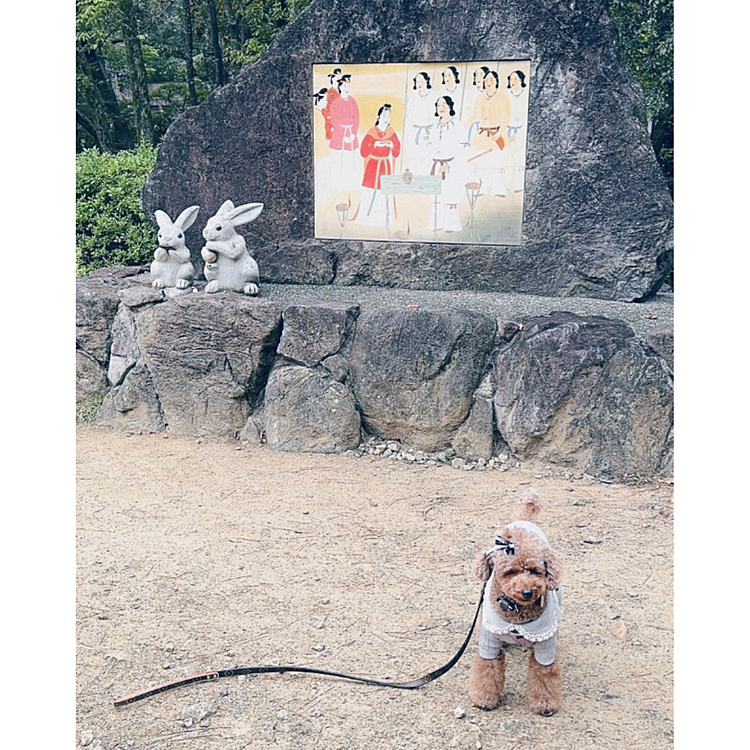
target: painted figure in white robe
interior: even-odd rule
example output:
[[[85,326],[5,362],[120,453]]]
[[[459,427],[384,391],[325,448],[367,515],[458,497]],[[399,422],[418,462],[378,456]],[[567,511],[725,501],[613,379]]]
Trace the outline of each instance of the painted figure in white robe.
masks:
[[[417,74],[412,80],[412,86],[408,94],[406,102],[406,126],[404,136],[404,156],[403,167],[410,169],[413,174],[429,174],[430,165],[427,154],[430,132],[434,125],[434,110],[435,98],[429,74],[423,71]]]
[[[441,75],[441,80],[442,84],[437,96],[450,96],[454,104],[454,108],[459,115],[464,95],[463,86],[458,68],[453,65],[449,65],[443,71]]]
[[[525,159],[527,136],[528,90],[526,83],[526,76],[522,70],[515,70],[507,78],[508,97],[510,101],[511,114],[507,127],[507,138],[508,144],[505,154],[506,184],[508,190],[512,192],[523,191]]]
[[[433,231],[457,232],[462,230],[458,207],[462,200],[466,198],[468,136],[466,127],[456,116],[453,100],[448,96],[438,98],[435,107],[436,122],[430,132],[429,155],[432,165],[429,173],[441,176],[441,193],[434,198],[428,228]]]

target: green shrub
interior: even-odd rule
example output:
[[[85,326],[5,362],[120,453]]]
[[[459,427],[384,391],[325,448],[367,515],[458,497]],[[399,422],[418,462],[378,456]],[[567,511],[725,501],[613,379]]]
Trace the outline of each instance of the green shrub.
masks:
[[[133,151],[121,151],[115,154],[101,153],[95,149],[89,149],[77,154],[76,161],[76,275],[84,275],[95,269],[108,266],[144,264],[152,260],[155,240],[154,229],[141,209],[139,201],[139,192],[147,176],[153,168],[156,160],[156,147],[143,145]]]

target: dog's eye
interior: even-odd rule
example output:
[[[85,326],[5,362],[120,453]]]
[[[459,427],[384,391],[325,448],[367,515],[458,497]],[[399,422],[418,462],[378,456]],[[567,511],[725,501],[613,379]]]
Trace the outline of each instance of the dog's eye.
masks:
[[[529,571],[528,572],[533,575],[541,575],[541,571],[535,568],[531,568],[527,570]]]
[[[505,570],[503,574],[504,577],[510,577],[516,574],[516,571],[514,570]]]

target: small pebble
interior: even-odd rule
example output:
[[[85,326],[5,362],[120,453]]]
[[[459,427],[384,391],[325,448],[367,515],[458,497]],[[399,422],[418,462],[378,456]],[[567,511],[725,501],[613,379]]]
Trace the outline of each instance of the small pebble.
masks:
[[[314,651],[319,652],[320,652],[324,651],[326,647],[325,646],[324,644],[317,644],[312,647]]]
[[[464,708],[460,706],[459,706],[454,709],[453,715],[454,714],[455,719],[461,719],[465,717],[466,716],[466,712]]]
[[[82,730],[80,737],[80,745],[84,747],[88,745],[92,742],[94,738],[94,734],[92,730]]]
[[[283,709],[282,709],[277,712],[277,717],[278,719],[283,721],[287,720],[288,716],[287,712]]]

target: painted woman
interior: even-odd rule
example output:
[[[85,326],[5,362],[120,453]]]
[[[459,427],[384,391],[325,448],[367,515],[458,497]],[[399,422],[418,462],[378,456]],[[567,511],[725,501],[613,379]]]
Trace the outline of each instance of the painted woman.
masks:
[[[312,96],[315,109],[323,114],[323,121],[325,132],[325,140],[321,139],[319,143],[316,143],[314,166],[315,198],[316,203],[326,203],[332,200],[331,171],[329,142],[332,129],[330,122],[330,114],[326,115],[325,111],[327,107],[327,88],[321,88]]]
[[[473,71],[471,87],[467,87],[465,91],[463,106],[460,114],[468,128],[469,140],[474,135],[479,126],[478,120],[471,119],[475,114],[475,106],[477,101],[482,94],[484,76],[491,71],[488,66],[479,66]]]
[[[334,189],[345,191],[357,186],[359,181],[358,158],[359,143],[358,139],[359,119],[359,109],[356,101],[351,94],[351,76],[347,74],[338,79],[337,88],[339,94],[330,105],[330,115],[332,127],[330,146],[332,157],[332,176]]]
[[[435,197],[431,208],[428,226],[431,231],[457,232],[462,230],[458,207],[460,202],[466,197],[468,137],[466,126],[457,118],[454,102],[450,96],[444,96],[437,100],[434,113],[437,120],[430,132],[429,153],[431,164],[430,174],[440,176],[442,190]]]
[[[327,140],[331,139],[333,128],[330,116],[330,107],[333,102],[339,95],[337,84],[338,79],[341,74],[341,68],[335,68],[332,73],[328,75],[329,85],[327,89],[321,89],[319,93],[325,92],[325,100],[321,101],[316,101],[316,106],[321,112],[325,122],[325,136]]]
[[[507,128],[511,114],[509,97],[500,87],[498,74],[491,70],[484,75],[481,94],[475,104],[469,122],[479,121],[478,132],[471,138],[470,143],[475,152],[470,159],[470,163],[475,171],[476,176],[483,184],[482,193],[490,193],[504,197],[506,193],[503,152],[506,146]]]
[[[426,71],[420,71],[412,80],[412,84],[406,100],[406,127],[404,135],[404,167],[408,167],[414,174],[426,174],[429,170],[429,165],[427,159],[427,149],[430,131],[434,123],[434,105],[436,98],[432,90],[431,78]]]
[[[463,97],[463,86],[461,83],[461,77],[458,68],[453,65],[449,65],[443,71],[441,75],[441,87],[438,96],[450,96],[454,103],[454,107],[459,115]]]
[[[519,192],[523,190],[526,146],[528,99],[528,91],[525,72],[516,69],[507,78],[507,86],[511,112],[509,121],[506,129],[508,146],[505,155],[506,181],[508,189],[513,192]]]
[[[357,218],[359,224],[374,226],[385,226],[395,218],[396,214],[395,200],[393,196],[383,194],[381,190],[381,177],[394,174],[394,162],[401,152],[401,144],[397,135],[391,126],[391,104],[385,103],[378,110],[376,122],[367,132],[363,138],[360,153],[364,160],[364,172],[362,183],[361,200]]]

